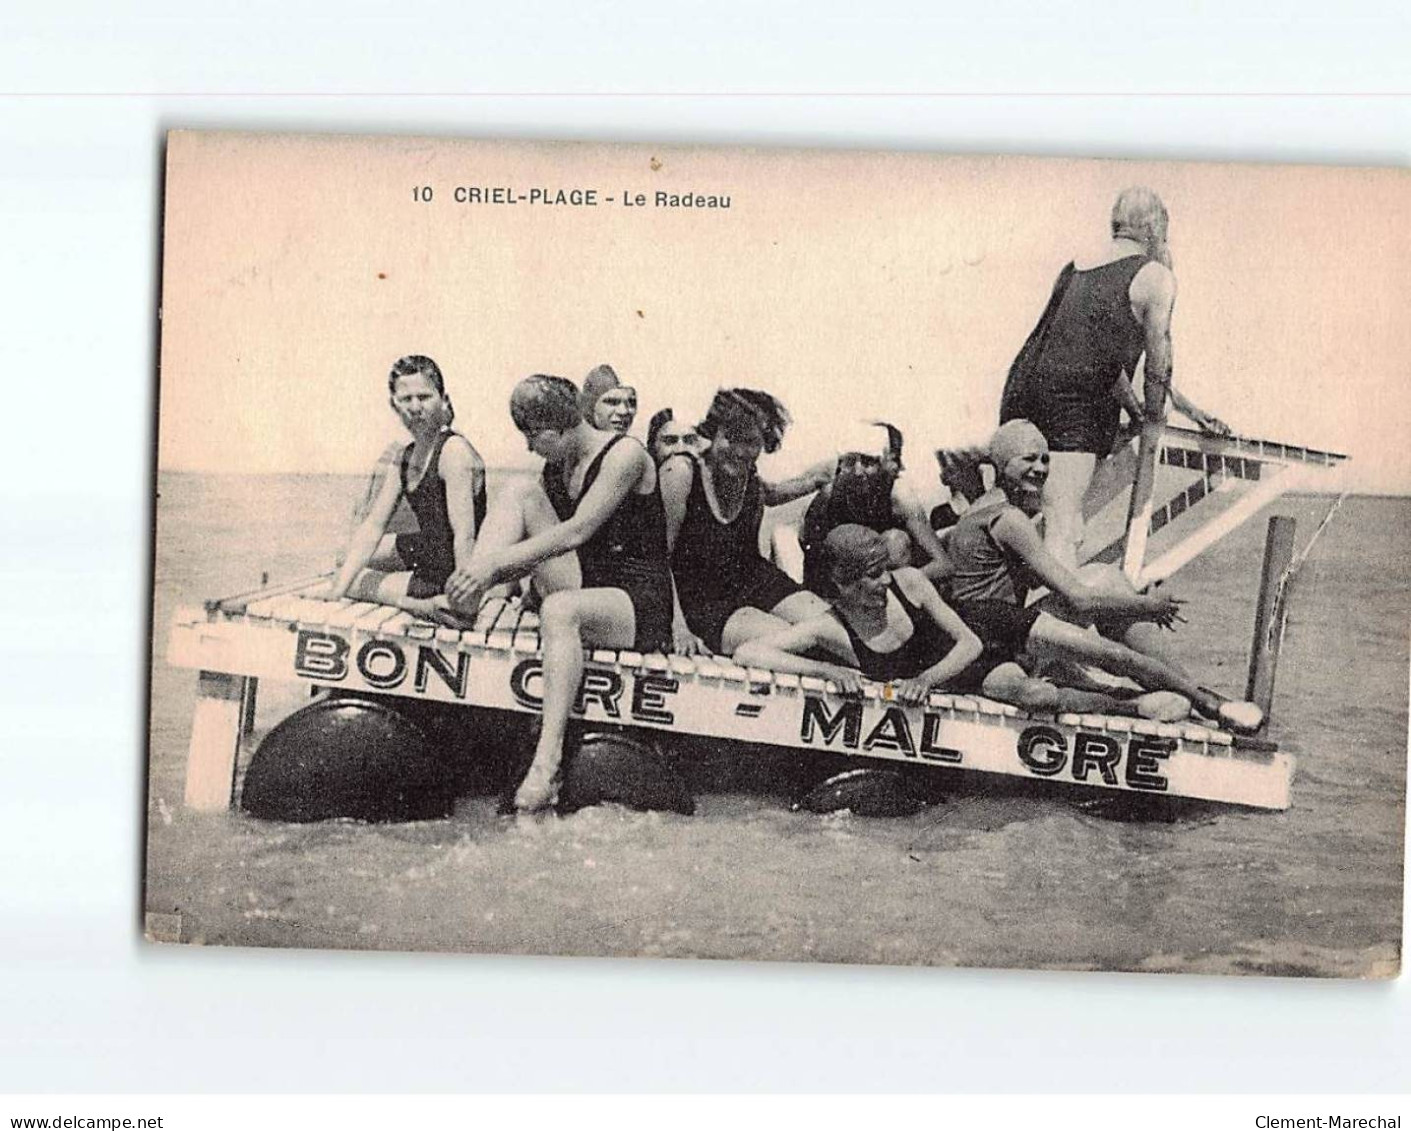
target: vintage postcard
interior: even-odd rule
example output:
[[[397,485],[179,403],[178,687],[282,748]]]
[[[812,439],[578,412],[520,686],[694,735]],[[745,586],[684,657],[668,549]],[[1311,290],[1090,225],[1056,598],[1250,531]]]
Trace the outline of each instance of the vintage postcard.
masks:
[[[177,132],[166,142],[146,903],[149,939],[205,944],[1117,970],[1380,978],[1400,971],[1411,595],[1411,385],[1411,178],[1391,170]]]

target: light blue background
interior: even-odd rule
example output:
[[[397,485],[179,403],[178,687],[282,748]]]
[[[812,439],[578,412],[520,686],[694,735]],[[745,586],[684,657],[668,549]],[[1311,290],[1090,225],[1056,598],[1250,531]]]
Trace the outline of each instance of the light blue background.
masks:
[[[0,1090],[174,1090],[747,1089],[1311,1091],[1411,1087],[1411,991],[1400,985],[698,963],[577,961],[146,948],[138,924],[148,525],[161,131],[176,126],[899,148],[926,150],[1407,165],[1411,96],[1404,90],[1411,38],[1404,4],[1288,3],[1268,18],[1253,3],[1156,8],[992,2],[955,8],[897,4],[501,4],[435,23],[367,2],[223,4],[171,1],[119,19],[107,5],[44,3],[0,19],[0,285],[7,398],[0,502],[11,548],[0,560],[0,710]]]

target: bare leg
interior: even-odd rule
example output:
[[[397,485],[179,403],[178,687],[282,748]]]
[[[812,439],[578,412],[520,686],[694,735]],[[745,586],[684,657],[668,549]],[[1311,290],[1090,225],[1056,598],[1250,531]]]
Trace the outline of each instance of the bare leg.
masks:
[[[388,573],[405,572],[408,568],[408,563],[404,562],[396,548],[396,534],[388,534],[383,536],[376,551],[368,563],[367,568]]]
[[[1031,649],[1042,655],[1053,655],[1095,665],[1107,671],[1128,677],[1146,690],[1172,690],[1184,695],[1205,715],[1218,718],[1221,699],[1212,692],[1197,685],[1188,673],[1157,658],[1145,655],[1125,645],[1096,634],[1042,612],[1028,635]]]
[[[1052,452],[1049,475],[1043,491],[1043,511],[1045,526],[1045,546],[1059,561],[1070,568],[1076,568],[1079,547],[1083,538],[1084,523],[1082,510],[1083,502],[1097,462],[1095,454],[1081,452]]]
[[[1111,639],[1122,642],[1137,651],[1160,660],[1184,675],[1189,675],[1170,647],[1168,632],[1150,621],[1136,621],[1120,618],[1106,618],[1095,625],[1097,630]],[[1102,594],[1128,596],[1137,593],[1135,588],[1118,566],[1102,563],[1090,563],[1077,569],[1079,579],[1090,588]],[[1079,625],[1093,623],[1073,610],[1059,595],[1051,594],[1040,603],[1042,608],[1060,619]]]
[[[532,581],[541,596],[565,590],[579,590],[582,585],[581,567],[576,553],[565,553],[542,563],[533,570]],[[521,509],[527,537],[536,536],[558,524],[560,520],[539,484],[536,480],[523,492]]]
[[[1048,713],[1090,713],[1144,717],[1169,722],[1185,718],[1190,712],[1190,701],[1176,692],[1153,692],[1134,698],[1118,698],[1105,693],[1058,686],[1046,680],[1029,676],[1018,664],[1010,663],[995,668],[985,678],[982,689],[986,696],[1030,710]]]
[[[480,555],[506,548],[539,534],[557,524],[559,520],[541,486],[537,481],[514,484],[497,494],[478,535],[472,555],[472,563]],[[576,554],[564,554],[540,564],[533,572],[534,584],[542,595],[565,589],[578,589],[581,585],[581,572]],[[460,613],[473,615],[477,609],[456,609]]]
[[[348,589],[347,596],[353,600],[402,607],[407,597],[407,590],[412,575],[411,571],[389,572],[370,568],[360,571]]]
[[[624,590],[595,588],[553,592],[545,598],[540,615],[540,635],[543,658],[543,690],[542,727],[531,767],[516,794],[515,807],[524,810],[539,809],[553,802],[567,724],[576,701],[583,674],[585,645],[618,648],[630,647],[635,637],[635,614],[632,602]]]
[[[747,641],[771,634],[786,627],[825,613],[829,607],[827,602],[815,594],[805,590],[793,594],[776,604],[770,612],[747,606],[736,610],[728,619],[722,631],[722,650],[725,655],[732,655],[739,646]]]

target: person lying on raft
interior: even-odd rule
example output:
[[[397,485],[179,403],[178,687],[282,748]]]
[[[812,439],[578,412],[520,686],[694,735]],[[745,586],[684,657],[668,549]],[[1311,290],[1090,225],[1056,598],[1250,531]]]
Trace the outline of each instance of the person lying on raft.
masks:
[[[555,801],[565,729],[582,681],[585,647],[665,651],[671,640],[672,592],[664,518],[655,465],[641,444],[629,437],[592,428],[580,415],[578,388],[562,377],[534,375],[518,383],[511,397],[510,412],[530,451],[546,460],[541,479],[498,495],[467,567],[455,570],[445,587],[451,610],[473,619],[486,592],[494,586],[530,575],[542,599],[539,630],[543,657],[542,727],[529,771],[515,794],[516,808],[539,809]]]
[[[1088,566],[1075,573],[1046,549],[1033,520],[1040,514],[1049,461],[1047,441],[1029,421],[1016,420],[999,427],[988,450],[997,472],[996,486],[967,511],[949,532],[945,548],[954,568],[947,581],[954,608],[984,641],[1013,640],[1034,658],[1090,665],[1131,680],[1144,689],[1176,691],[1187,698],[1201,714],[1236,732],[1254,732],[1263,724],[1262,712],[1255,704],[1227,699],[1199,685],[1166,650],[1159,631],[1179,621],[1180,601],[1164,595],[1138,594],[1115,566]],[[1024,607],[1030,588],[1048,586],[1051,595],[1038,605]]]
[[[807,509],[798,534],[803,556],[804,586],[825,597],[832,591],[823,563],[823,541],[831,530],[843,524],[858,524],[882,534],[891,549],[893,567],[912,566],[942,574],[948,567],[943,548],[916,490],[902,478],[902,433],[894,425],[878,421],[870,426],[885,443],[841,454],[832,482],[822,487]]]
[[[730,656],[744,641],[816,615],[827,606],[761,555],[759,541],[764,508],[800,498],[829,481],[832,464],[821,465],[783,483],[769,483],[759,476],[756,463],[763,452],[777,452],[790,419],[781,404],[768,393],[749,389],[724,389],[717,392],[697,432],[711,444],[701,455],[675,455],[661,464],[662,495],[667,517],[667,535],[678,602],[673,631],[675,651],[688,655],[698,650],[701,642],[714,654]]]
[[[434,615],[446,582],[454,570],[469,563],[478,530],[486,515],[485,464],[467,438],[450,428],[455,414],[439,367],[429,357],[410,355],[395,363],[389,377],[389,403],[413,438],[402,450],[396,474],[386,474],[352,536],[341,566],[321,597],[336,601],[348,595],[358,600],[393,605],[425,617]],[[383,539],[393,515],[404,497],[418,520],[419,532]]]
[[[669,407],[660,410],[651,417],[648,425],[646,446],[659,467],[670,456],[680,453],[698,455],[707,446],[692,426],[676,420],[674,410]]]
[[[1189,707],[1180,696],[1159,692],[1124,700],[1103,693],[1064,688],[1030,677],[1015,659],[1021,642],[993,635],[984,642],[940,596],[927,578],[914,567],[893,568],[886,537],[862,526],[847,524],[832,529],[823,542],[823,561],[836,597],[828,613],[743,644],[734,656],[740,663],[831,680],[844,695],[860,693],[860,677],[892,685],[897,700],[908,705],[922,704],[932,689],[981,694],[1033,710],[1095,712],[1167,719],[1182,717]],[[822,652],[845,665],[814,658]]]
[[[580,396],[580,411],[584,420],[597,429],[626,435],[635,420],[638,408],[637,394],[634,388],[622,385],[611,365],[603,364],[592,369],[585,378]]]

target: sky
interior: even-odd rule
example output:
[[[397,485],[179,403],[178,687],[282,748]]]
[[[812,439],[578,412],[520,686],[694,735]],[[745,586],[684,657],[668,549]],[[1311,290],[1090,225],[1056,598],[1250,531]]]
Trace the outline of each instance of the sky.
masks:
[[[1128,184],[1148,184],[1166,200],[1179,293],[1173,325],[1176,386],[1241,433],[1350,454],[1343,486],[1372,491],[1411,493],[1411,462],[1402,439],[1411,420],[1411,274],[1411,180],[1403,170],[960,157],[842,151],[724,149],[181,133],[168,140],[162,288],[160,467],[176,471],[345,473],[366,470],[401,429],[386,403],[386,372],[401,354],[424,353],[440,363],[463,430],[491,466],[533,465],[506,412],[513,383],[536,371],[578,380],[605,361],[640,392],[639,436],[653,410],[669,405],[694,418],[721,384],[765,388],[782,398],[796,421],[773,465],[783,471],[829,454],[857,419],[890,418],[905,429],[911,451],[983,440],[994,424],[1004,375],[1066,261],[1102,249],[1113,197]],[[456,203],[457,187],[596,191],[597,206]],[[729,196],[729,209],[655,207],[656,192]]]

